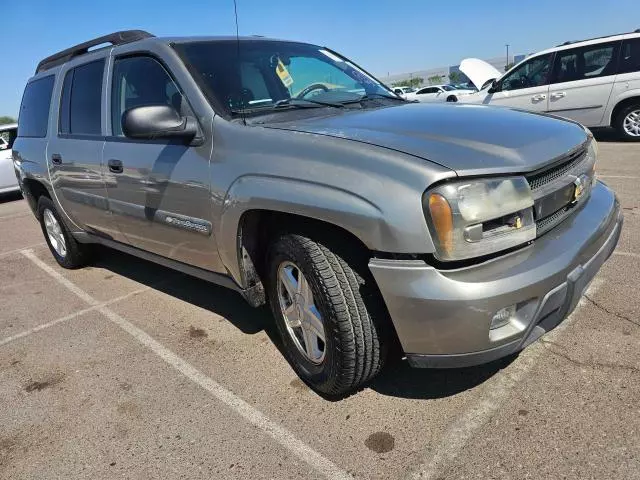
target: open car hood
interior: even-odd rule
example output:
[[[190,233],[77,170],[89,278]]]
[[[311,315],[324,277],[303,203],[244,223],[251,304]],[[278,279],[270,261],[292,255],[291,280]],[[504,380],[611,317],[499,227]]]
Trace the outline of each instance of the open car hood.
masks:
[[[471,81],[475,85],[478,90],[481,90],[484,84],[491,79],[497,79],[501,77],[502,73],[485,61],[475,58],[469,58],[462,61],[459,68],[461,72],[465,74]]]

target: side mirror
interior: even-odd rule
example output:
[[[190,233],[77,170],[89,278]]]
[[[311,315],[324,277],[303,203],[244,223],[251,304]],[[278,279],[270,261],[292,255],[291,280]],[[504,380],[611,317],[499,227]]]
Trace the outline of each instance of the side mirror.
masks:
[[[491,94],[498,92],[501,90],[501,87],[498,81],[497,80],[493,80],[493,81],[490,88],[489,87],[488,93]]]
[[[130,138],[141,139],[174,138],[186,141],[192,141],[198,132],[197,122],[192,117],[181,117],[175,109],[167,105],[152,105],[148,106],[135,107],[125,111],[122,116],[122,130],[125,136]]]

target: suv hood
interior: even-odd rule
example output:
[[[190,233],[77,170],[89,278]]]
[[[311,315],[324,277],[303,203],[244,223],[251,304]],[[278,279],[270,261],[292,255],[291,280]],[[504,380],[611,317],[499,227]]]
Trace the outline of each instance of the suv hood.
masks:
[[[347,112],[341,114],[263,125],[268,128],[281,129],[341,138],[379,146],[422,158],[453,170],[460,175],[469,175],[528,172],[540,168],[573,150],[588,139],[584,129],[576,123],[547,116],[504,108],[466,104],[422,104],[412,103],[400,106]]]
[[[483,85],[488,81],[492,79],[497,79],[501,77],[502,73],[485,61],[475,58],[469,58],[462,61],[459,67],[460,71],[468,77],[478,90],[481,90]]]

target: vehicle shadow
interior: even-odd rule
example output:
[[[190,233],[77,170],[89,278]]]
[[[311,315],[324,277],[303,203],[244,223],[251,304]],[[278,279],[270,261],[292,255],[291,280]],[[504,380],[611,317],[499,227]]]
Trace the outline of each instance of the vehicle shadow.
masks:
[[[270,311],[268,307],[253,308],[236,292],[133,256],[114,250],[98,246],[98,254],[93,266],[106,269],[113,273],[130,279],[178,299],[219,315],[227,320],[242,332],[251,335],[264,331],[285,358],[283,347]],[[390,362],[377,378],[365,387],[387,396],[415,399],[434,399],[448,397],[472,388],[484,382],[512,362],[515,356],[511,356],[482,366],[454,369],[419,369],[411,368],[406,361],[398,359]],[[327,400],[336,401],[345,397],[322,396]]]
[[[11,202],[24,199],[20,191],[16,191],[18,192],[13,192],[0,194],[0,204],[5,203]]]
[[[407,361],[397,361],[387,366],[372,382],[369,387],[380,394],[388,396],[413,399],[435,399],[449,397],[473,388],[484,382],[506,367],[517,358],[516,354],[486,364],[472,367],[448,369],[422,369],[410,367]]]
[[[593,128],[589,130],[591,130],[594,135],[595,139],[599,142],[610,143],[625,143],[621,139],[619,134],[615,130],[611,128]]]
[[[180,300],[194,305],[223,317],[244,333],[255,334],[265,329],[270,338],[276,333],[267,328],[270,324],[270,313],[266,307],[256,309],[249,306],[243,298],[236,292],[148,261],[114,250],[101,247],[97,247],[97,256],[92,266],[106,269],[116,274],[130,279]]]

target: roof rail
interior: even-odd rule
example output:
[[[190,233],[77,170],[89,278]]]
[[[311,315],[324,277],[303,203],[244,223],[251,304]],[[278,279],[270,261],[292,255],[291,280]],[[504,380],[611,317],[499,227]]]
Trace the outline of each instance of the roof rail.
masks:
[[[40,61],[36,69],[36,73],[42,72],[64,63],[75,57],[88,53],[90,48],[107,43],[115,46],[133,42],[155,36],[143,30],[127,30],[112,33],[74,46],[59,52]]]
[[[593,40],[597,40],[616,36],[620,35],[624,35],[624,33],[620,34],[620,33],[616,34],[608,35],[603,36],[590,38],[588,39],[573,41],[567,41],[563,43],[556,46],[557,47],[559,47],[569,45],[576,43],[579,43]],[[630,33],[640,33],[640,29],[638,29],[633,32]]]

